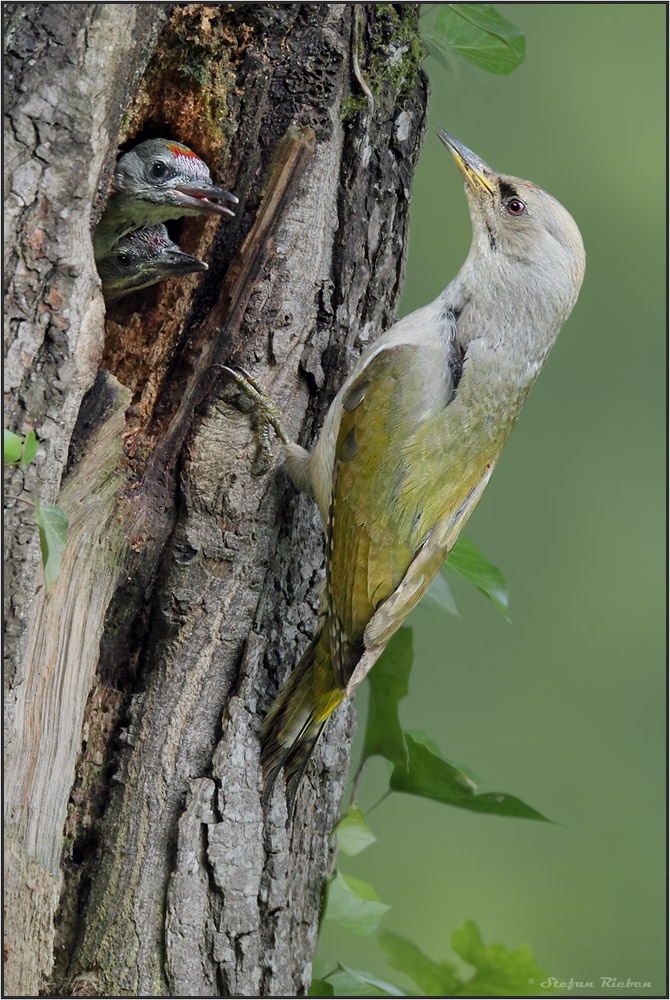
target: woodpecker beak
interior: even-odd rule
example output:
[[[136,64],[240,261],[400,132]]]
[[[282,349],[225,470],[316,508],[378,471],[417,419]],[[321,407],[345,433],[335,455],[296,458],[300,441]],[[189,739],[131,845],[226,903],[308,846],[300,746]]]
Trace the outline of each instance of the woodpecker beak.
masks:
[[[195,209],[205,214],[234,216],[234,212],[224,206],[216,203],[220,201],[225,200],[238,204],[238,198],[226,190],[207,183],[193,182],[195,183],[181,183],[175,186],[173,190],[179,195],[178,203],[186,208]]]
[[[496,192],[494,182],[498,176],[493,170],[470,149],[445,130],[438,128],[437,133],[439,139],[451,154],[464,177],[466,181],[474,191],[480,194],[486,192],[493,196]]]
[[[208,270],[208,264],[197,258],[178,250],[167,249],[162,252],[159,259],[159,264],[167,269],[170,275],[182,273],[203,272]]]

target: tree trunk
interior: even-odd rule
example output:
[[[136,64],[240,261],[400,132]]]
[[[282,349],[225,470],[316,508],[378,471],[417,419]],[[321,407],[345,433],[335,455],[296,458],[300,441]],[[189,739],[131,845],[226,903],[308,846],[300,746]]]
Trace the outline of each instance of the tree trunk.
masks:
[[[36,462],[10,473],[9,494],[60,503],[71,519],[61,575],[48,596],[40,583],[39,548],[29,506],[9,500],[7,644],[7,991],[31,995],[48,988],[80,995],[300,996],[308,986],[330,836],[346,779],[354,717],[350,705],[336,713],[318,748],[289,823],[281,787],[264,815],[261,803],[258,736],[263,716],[314,630],[323,560],[322,535],[314,503],[297,495],[284,472],[258,447],[253,414],[217,366],[228,363],[250,367],[278,404],[292,432],[308,445],[355,355],[391,323],[402,280],[411,180],[422,137],[427,92],[420,68],[416,5],[330,4],[7,4],[7,159],[9,179],[7,425],[21,435],[35,427],[41,446]],[[193,147],[241,202],[234,221],[187,220],[178,231],[180,246],[210,262],[208,274],[159,285],[103,311],[89,234],[104,204],[118,143],[168,136]]]

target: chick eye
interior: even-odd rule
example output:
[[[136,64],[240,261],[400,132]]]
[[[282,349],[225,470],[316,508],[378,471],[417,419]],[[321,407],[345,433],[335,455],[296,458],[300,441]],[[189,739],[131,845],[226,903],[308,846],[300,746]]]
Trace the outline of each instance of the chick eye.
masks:
[[[167,165],[161,161],[154,161],[150,167],[150,173],[151,177],[158,179],[164,177],[167,171]]]
[[[524,213],[526,208],[525,203],[518,199],[511,199],[506,204],[506,208],[509,214],[514,216],[518,216]]]
[[[117,260],[118,264],[123,268],[127,267],[131,264],[130,257],[126,254],[117,254]]]

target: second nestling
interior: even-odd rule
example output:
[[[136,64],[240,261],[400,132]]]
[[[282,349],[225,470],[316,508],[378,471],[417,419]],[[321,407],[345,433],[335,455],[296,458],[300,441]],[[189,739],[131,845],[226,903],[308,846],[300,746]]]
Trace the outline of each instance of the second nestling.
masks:
[[[209,270],[205,262],[182,251],[169,237],[165,225],[159,224],[136,229],[119,239],[109,252],[98,264],[98,271],[102,281],[102,288],[105,301],[110,304],[131,293],[171,277]]]
[[[202,266],[183,268],[184,259],[166,273],[158,273],[156,248],[160,246],[161,251],[180,252],[164,233],[157,232],[156,227],[165,221],[191,215],[233,216],[234,212],[221,202],[237,203],[238,199],[228,191],[213,184],[208,167],[193,151],[179,143],[164,139],[152,139],[141,143],[120,157],[114,174],[113,191],[93,237],[94,252],[107,302],[114,301],[134,290],[147,286],[173,274],[206,269],[204,263],[192,257],[188,258],[191,264],[195,261]],[[140,270],[143,276],[139,283],[122,281],[119,271],[124,265],[124,257],[139,279]],[[128,235],[144,229],[145,235],[118,246]],[[149,252],[145,267],[140,267],[140,258],[145,247]]]

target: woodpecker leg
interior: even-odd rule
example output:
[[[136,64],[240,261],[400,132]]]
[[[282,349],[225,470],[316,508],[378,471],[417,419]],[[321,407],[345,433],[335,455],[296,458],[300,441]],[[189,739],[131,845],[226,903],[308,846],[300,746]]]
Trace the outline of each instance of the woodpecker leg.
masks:
[[[259,413],[259,454],[256,460],[256,473],[260,475],[267,470],[272,461],[273,453],[270,438],[270,427],[273,428],[285,447],[294,447],[283,425],[278,408],[251,375],[243,369],[239,368],[235,369],[224,365],[219,365],[237,384],[242,391],[252,402]]]
[[[279,411],[270,398],[248,372],[241,368],[235,369],[222,365],[220,366],[236,382],[239,387],[255,405],[260,410],[264,428],[263,432],[266,438],[268,425],[272,426],[283,444],[288,445],[292,443],[283,425]]]
[[[264,463],[259,463],[258,475],[265,470],[272,460],[272,452],[269,435],[269,429],[271,425],[282,442],[286,467],[293,482],[297,489],[316,500],[311,473],[310,452],[291,440],[282,422],[278,409],[259,384],[244,369],[234,369],[227,366],[217,365],[228,373],[241,389],[260,411],[261,451]]]

